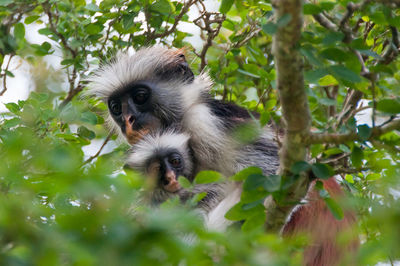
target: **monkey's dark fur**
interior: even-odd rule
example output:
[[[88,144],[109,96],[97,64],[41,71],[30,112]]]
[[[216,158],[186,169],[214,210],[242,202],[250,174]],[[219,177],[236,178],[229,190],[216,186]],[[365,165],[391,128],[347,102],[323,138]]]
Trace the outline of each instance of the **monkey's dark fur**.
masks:
[[[109,64],[102,66],[91,79],[89,94],[94,94],[101,98],[108,104],[110,110],[108,121],[111,128],[127,139],[132,146],[146,135],[159,132],[172,127],[189,136],[189,144],[194,154],[194,165],[191,176],[202,170],[215,170],[228,177],[249,166],[259,166],[266,175],[274,174],[278,166],[278,150],[269,128],[259,129],[259,135],[249,143],[244,143],[234,135],[240,127],[253,123],[257,129],[258,123],[254,121],[248,111],[238,106],[213,99],[209,92],[213,84],[207,73],[202,73],[198,76],[194,76],[180,50],[171,50],[159,47],[152,47],[139,50],[132,56],[121,54]],[[241,184],[231,184],[225,191],[224,199],[218,208],[221,217],[215,220],[222,220],[226,211],[240,200]]]
[[[146,134],[177,125],[181,131],[187,133],[190,137],[190,145],[194,152],[196,167],[195,172],[205,169],[218,171],[228,177],[240,170],[249,166],[258,166],[263,169],[265,174],[274,174],[278,166],[277,148],[269,128],[262,129],[259,136],[254,142],[245,144],[233,136],[234,131],[242,125],[253,122],[248,111],[238,106],[213,99],[209,93],[212,83],[207,73],[203,73],[198,76],[194,76],[180,50],[171,50],[159,47],[152,47],[139,50],[132,56],[121,54],[111,63],[102,67],[91,79],[90,94],[94,94],[102,98],[111,108],[110,104],[117,106],[116,113],[110,112],[108,120],[111,128],[127,139],[129,143],[134,144]]]

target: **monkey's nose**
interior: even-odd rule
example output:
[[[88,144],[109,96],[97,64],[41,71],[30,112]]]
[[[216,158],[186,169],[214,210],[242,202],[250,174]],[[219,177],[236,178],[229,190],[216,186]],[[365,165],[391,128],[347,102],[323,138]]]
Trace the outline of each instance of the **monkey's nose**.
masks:
[[[134,123],[136,119],[135,116],[131,115],[128,115],[124,116],[125,123],[127,127],[129,126],[131,127]]]
[[[171,170],[168,170],[165,175],[165,180],[163,180],[164,189],[170,192],[175,192],[179,190],[180,189],[180,185],[176,178],[176,177],[175,173]]]

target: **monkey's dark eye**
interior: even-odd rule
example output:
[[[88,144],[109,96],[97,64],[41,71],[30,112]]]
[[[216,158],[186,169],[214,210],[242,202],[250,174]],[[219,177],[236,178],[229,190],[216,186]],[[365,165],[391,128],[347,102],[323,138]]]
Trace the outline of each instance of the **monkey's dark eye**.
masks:
[[[143,89],[142,90],[138,90],[134,96],[133,95],[133,100],[135,104],[140,105],[144,104],[148,99],[149,97],[149,92],[147,90]]]
[[[113,115],[114,114],[115,116],[119,116],[122,112],[121,102],[119,100],[113,99],[109,101],[109,108]]]
[[[181,160],[179,156],[175,156],[169,159],[169,163],[175,168],[177,168],[181,167]]]

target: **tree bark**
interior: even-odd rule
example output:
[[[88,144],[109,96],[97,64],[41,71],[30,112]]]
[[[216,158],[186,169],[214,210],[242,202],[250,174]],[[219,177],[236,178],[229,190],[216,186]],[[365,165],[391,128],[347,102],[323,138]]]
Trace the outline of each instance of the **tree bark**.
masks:
[[[303,141],[303,136],[309,134],[311,120],[307,96],[304,88],[303,67],[303,61],[298,49],[303,21],[302,8],[303,4],[303,0],[276,0],[274,3],[277,26],[280,26],[274,37],[273,44],[273,51],[277,76],[277,86],[279,93],[282,109],[282,115],[284,122],[285,134],[280,151],[280,162],[279,175],[286,176],[290,175],[290,169],[293,164],[298,161],[307,161],[307,148]],[[301,176],[289,190],[286,199],[290,204],[278,203],[271,197],[266,200],[266,211],[267,215],[266,230],[273,232],[277,232],[280,230],[293,207],[293,202],[297,202],[305,196],[309,185],[309,179],[305,176]],[[289,20],[290,17],[290,21],[285,25],[280,25],[285,20]]]

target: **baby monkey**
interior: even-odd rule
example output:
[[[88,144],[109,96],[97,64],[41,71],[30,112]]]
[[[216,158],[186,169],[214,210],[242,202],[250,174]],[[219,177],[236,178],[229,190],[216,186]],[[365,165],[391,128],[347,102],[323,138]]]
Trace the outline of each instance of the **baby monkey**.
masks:
[[[218,204],[226,195],[226,184],[222,183],[198,184],[189,189],[182,188],[178,181],[179,175],[189,180],[188,181],[193,182],[194,176],[194,171],[193,158],[189,144],[189,136],[183,133],[178,133],[172,130],[147,135],[132,147],[127,157],[126,164],[129,167],[141,173],[146,177],[150,187],[150,203],[156,206],[172,197],[179,197],[181,202],[185,202],[197,194],[204,192],[208,194],[197,203],[196,207],[206,214],[218,205]]]

